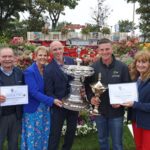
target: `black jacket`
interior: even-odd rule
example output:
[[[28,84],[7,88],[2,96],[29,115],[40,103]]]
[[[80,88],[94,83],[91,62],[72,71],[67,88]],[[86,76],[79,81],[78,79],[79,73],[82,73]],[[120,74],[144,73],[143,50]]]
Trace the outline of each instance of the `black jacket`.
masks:
[[[92,83],[96,83],[98,80],[98,74],[101,73],[101,80],[102,84],[108,87],[108,83],[109,84],[121,83],[130,82],[130,78],[128,68],[127,66],[118,60],[117,61],[113,55],[113,59],[112,63],[108,66],[104,65],[101,59],[94,63],[92,66],[93,67],[95,72],[93,76],[89,77],[85,80],[85,86],[88,99],[90,100],[94,95],[91,90],[90,85]],[[108,88],[100,97],[101,102],[100,105],[99,110],[101,114],[107,117],[113,118],[123,116],[124,114],[124,107],[117,108],[113,108],[110,104],[109,96],[108,92]]]
[[[15,85],[23,85],[24,83],[22,71],[18,68],[16,66],[13,70],[13,71],[15,75]],[[22,117],[22,106],[20,105],[16,105],[16,115],[18,119],[21,119]],[[5,86],[1,78],[2,71],[0,69],[0,86]],[[0,107],[0,118],[2,114],[1,106]]]

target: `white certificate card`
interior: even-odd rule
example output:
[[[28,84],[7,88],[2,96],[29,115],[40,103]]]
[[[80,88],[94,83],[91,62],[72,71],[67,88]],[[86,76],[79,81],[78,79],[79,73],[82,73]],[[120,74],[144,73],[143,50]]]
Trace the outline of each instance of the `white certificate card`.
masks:
[[[109,91],[110,104],[120,104],[130,101],[138,101],[138,94],[137,83],[133,82],[135,83],[131,83],[115,84],[110,84],[108,85]]]
[[[0,94],[5,96],[6,97],[6,101],[0,104],[0,106],[7,106],[16,105],[27,104],[28,102],[28,89],[27,85],[22,85],[20,86],[1,86],[0,89]]]

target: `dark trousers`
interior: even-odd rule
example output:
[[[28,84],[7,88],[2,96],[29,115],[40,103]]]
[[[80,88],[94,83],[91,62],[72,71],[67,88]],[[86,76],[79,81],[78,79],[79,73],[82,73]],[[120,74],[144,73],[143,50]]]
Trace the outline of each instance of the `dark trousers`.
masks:
[[[66,120],[66,123],[67,127],[64,139],[64,143],[62,147],[62,150],[71,150],[71,149],[75,135],[76,127],[77,126],[78,112],[65,109],[66,108],[59,108],[55,106],[52,108],[51,109],[51,127],[49,139],[49,143],[48,150],[58,150],[59,143],[61,135],[62,128],[65,120]]]
[[[10,114],[12,115],[1,116],[0,119],[0,150],[3,150],[3,144],[6,138],[8,142],[8,150],[18,150],[18,137],[20,133],[21,129],[21,120],[17,120],[16,115],[17,114]]]

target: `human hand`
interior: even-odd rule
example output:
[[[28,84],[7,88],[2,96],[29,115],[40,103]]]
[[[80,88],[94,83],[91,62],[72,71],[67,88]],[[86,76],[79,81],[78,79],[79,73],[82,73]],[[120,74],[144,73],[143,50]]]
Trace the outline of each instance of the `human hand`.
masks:
[[[99,97],[92,97],[91,100],[91,104],[97,106],[99,106],[100,105],[100,101]]]
[[[2,95],[0,95],[0,103],[5,102],[6,97]]]
[[[126,102],[120,105],[127,107],[132,107],[134,103],[134,101],[130,101]]]
[[[119,104],[112,104],[113,109],[114,108],[118,108],[122,106]]]
[[[80,90],[80,95],[83,99],[86,95],[85,88],[82,87]]]
[[[57,99],[54,99],[54,104],[59,107],[62,107],[62,101]]]

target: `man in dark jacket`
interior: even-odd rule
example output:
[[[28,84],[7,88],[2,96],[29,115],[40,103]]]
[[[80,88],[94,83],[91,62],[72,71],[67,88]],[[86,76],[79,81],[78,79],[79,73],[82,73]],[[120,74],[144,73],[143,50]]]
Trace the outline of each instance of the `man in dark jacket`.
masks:
[[[12,106],[3,106],[5,107],[0,106],[0,150],[2,150],[3,144],[6,137],[8,141],[8,149],[11,150],[17,150],[18,144],[18,137],[21,130],[21,123],[22,113],[22,109],[21,105],[16,105]],[[22,85],[23,83],[23,75],[21,70],[16,67],[14,67],[15,58],[13,50],[10,48],[5,47],[0,49],[0,65],[1,63],[0,70],[0,86],[5,86]],[[5,100],[6,99],[2,92],[1,94],[0,92],[0,103],[3,103]]]
[[[72,58],[63,56],[64,49],[62,43],[58,41],[53,41],[50,45],[50,50],[52,53],[54,58],[53,59],[46,67],[44,75],[45,87],[45,91],[48,96],[51,96],[60,100],[61,100],[68,95],[70,91],[70,87],[69,82],[70,82],[72,78],[66,74],[63,70],[62,66],[65,64],[69,65],[73,65],[74,64],[74,60]],[[48,149],[51,150],[58,150],[59,142],[61,135],[62,128],[65,121],[66,121],[66,123],[67,129],[65,134],[64,143],[62,147],[62,150],[71,150],[75,134],[77,124],[78,112],[76,111],[69,110],[62,107],[62,108],[59,107],[55,105],[53,105],[51,109],[51,127],[49,141],[49,145]]]
[[[124,107],[120,106],[119,104],[115,104],[111,105],[110,102],[108,91],[108,89],[102,94],[99,98],[94,96],[94,94],[91,89],[90,84],[98,81],[98,76],[100,72],[101,76],[101,81],[107,88],[108,84],[112,84],[119,83],[129,82],[130,80],[128,69],[128,67],[120,61],[116,60],[113,54],[112,42],[108,39],[101,39],[98,44],[98,53],[100,54],[101,58],[91,66],[94,68],[95,73],[93,76],[88,78],[85,82],[86,91],[88,99],[90,100],[92,105],[100,106],[99,107],[99,109],[100,115],[95,117],[97,127],[98,131],[98,136],[101,149],[102,150],[108,150],[110,149],[109,144],[109,135],[111,135],[112,140],[113,150],[123,150],[122,138],[123,130],[123,125]]]

